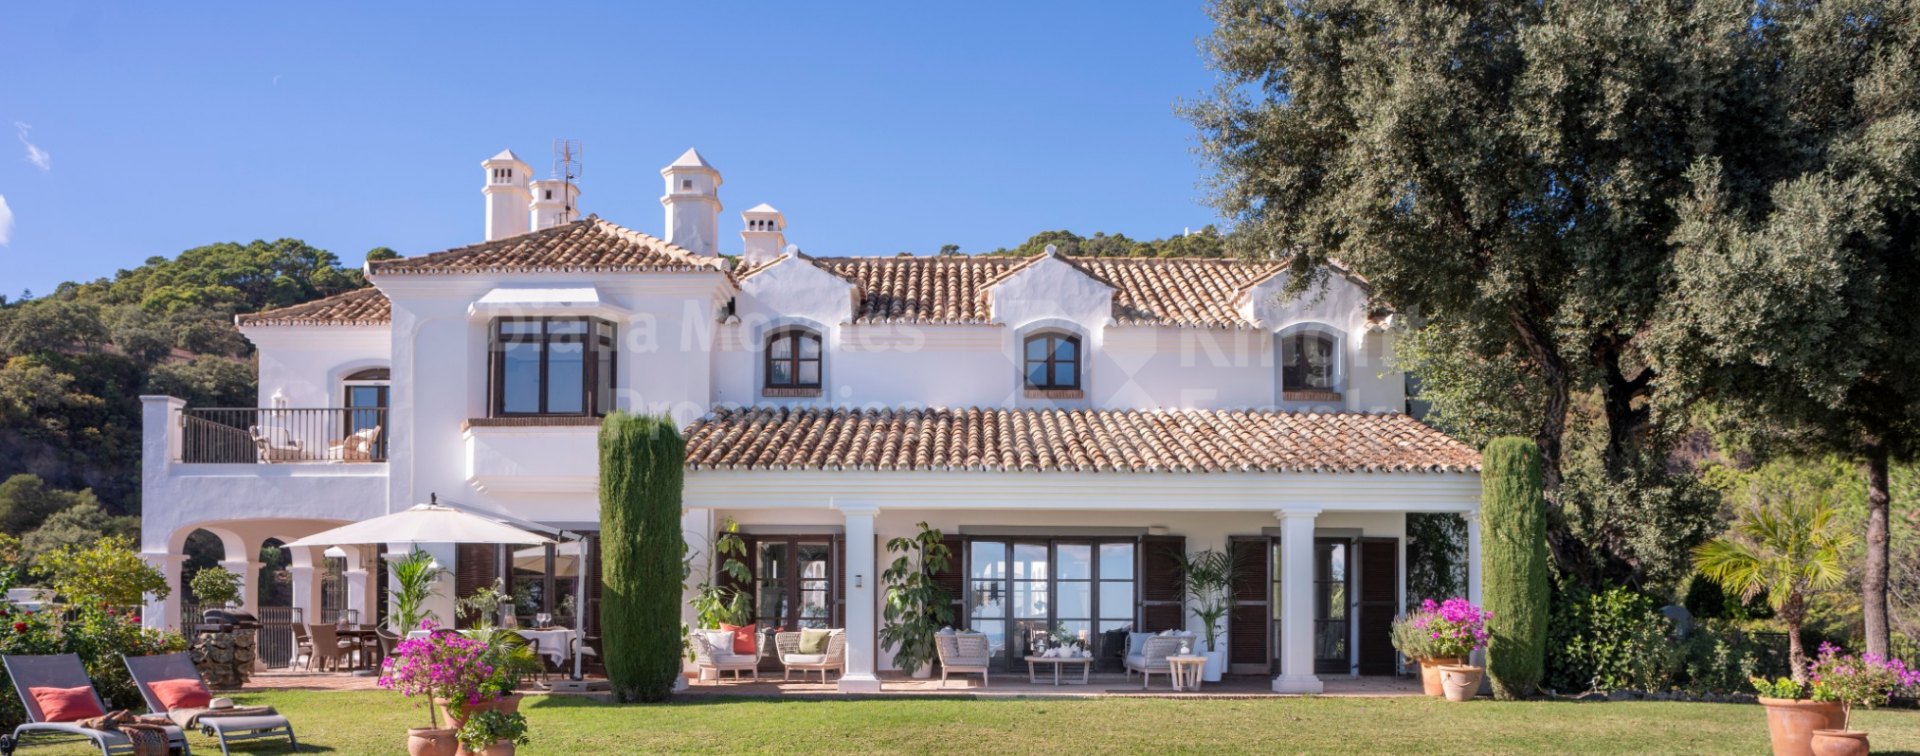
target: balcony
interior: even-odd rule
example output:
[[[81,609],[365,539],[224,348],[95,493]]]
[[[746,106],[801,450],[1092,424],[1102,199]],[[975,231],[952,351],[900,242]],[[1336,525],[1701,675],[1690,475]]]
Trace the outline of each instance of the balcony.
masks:
[[[181,408],[178,413],[180,433],[177,462],[193,464],[310,464],[383,463],[387,461],[387,410],[383,408]]]

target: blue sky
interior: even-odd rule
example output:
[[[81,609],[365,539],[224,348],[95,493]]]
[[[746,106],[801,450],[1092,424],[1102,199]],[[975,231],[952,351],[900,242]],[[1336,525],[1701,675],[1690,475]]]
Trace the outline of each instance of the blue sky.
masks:
[[[581,209],[652,234],[662,230],[660,167],[693,145],[723,172],[722,250],[738,250],[739,212],[764,200],[787,213],[789,241],[816,255],[928,253],[949,242],[973,253],[1019,242],[1040,230],[1111,231],[1152,239],[1218,220],[1204,201],[1205,168],[1194,153],[1195,131],[1174,112],[1176,101],[1201,96],[1213,81],[1195,44],[1210,28],[1200,0],[1119,4],[972,3],[938,7],[917,3],[626,3],[559,8],[549,3],[281,3],[191,4],[8,3],[0,12],[0,228],[13,216],[0,257],[0,292],[48,291],[60,281],[101,277],[149,258],[216,241],[297,236],[359,265],[367,249],[384,244],[411,256],[480,240],[483,228],[480,160],[511,147],[545,176],[554,137],[585,142]]]

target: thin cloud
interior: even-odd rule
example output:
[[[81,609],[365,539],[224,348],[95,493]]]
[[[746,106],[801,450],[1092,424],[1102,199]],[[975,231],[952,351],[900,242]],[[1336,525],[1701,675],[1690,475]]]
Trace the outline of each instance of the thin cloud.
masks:
[[[0,247],[4,247],[9,245],[14,222],[13,213],[7,203],[4,195],[0,195]]]
[[[26,160],[44,172],[50,171],[50,155],[29,140],[30,125],[23,122],[15,121],[14,125],[16,129],[17,137],[26,150]]]

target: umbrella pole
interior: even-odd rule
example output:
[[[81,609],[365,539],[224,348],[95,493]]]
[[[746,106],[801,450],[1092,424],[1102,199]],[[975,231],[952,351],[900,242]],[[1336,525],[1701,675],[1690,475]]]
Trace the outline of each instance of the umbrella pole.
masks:
[[[586,585],[591,544],[587,538],[582,536],[578,539],[580,555],[576,569],[576,635],[578,647],[573,655],[574,665],[572,679],[578,681],[583,679],[583,661],[586,635],[585,631],[588,609]]]

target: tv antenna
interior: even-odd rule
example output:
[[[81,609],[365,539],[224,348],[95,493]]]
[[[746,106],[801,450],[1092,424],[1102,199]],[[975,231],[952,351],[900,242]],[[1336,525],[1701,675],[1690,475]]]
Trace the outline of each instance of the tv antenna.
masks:
[[[552,145],[552,178],[563,180],[563,199],[564,205],[562,217],[570,220],[575,217],[576,211],[574,204],[574,188],[581,175],[583,158],[583,145],[578,139],[556,138]]]

